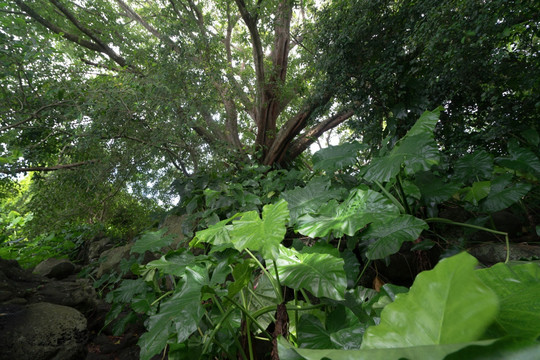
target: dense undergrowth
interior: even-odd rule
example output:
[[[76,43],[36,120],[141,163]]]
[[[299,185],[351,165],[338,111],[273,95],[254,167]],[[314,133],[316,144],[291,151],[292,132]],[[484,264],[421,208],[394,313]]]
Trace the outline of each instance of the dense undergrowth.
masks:
[[[503,210],[525,219],[518,233],[510,236],[534,239],[538,232],[538,183],[540,167],[537,151],[540,140],[534,129],[522,138],[510,141],[504,155],[494,155],[484,150],[473,151],[454,161],[445,158],[433,136],[440,109],[424,113],[404,137],[392,146],[389,142],[368,162],[365,147],[359,143],[349,143],[321,150],[312,157],[313,168],[274,171],[268,167],[251,165],[225,174],[203,175],[176,182],[173,186],[181,201],[174,212],[182,217],[186,243],[148,263],[141,263],[145,251],[156,252],[173,242],[173,238],[151,229],[136,237],[131,260],[122,262],[120,274],[110,274],[95,282],[112,306],[107,320],[119,335],[129,322],[144,319],[147,330],[140,338],[141,359],[146,360],[164,351],[170,359],[218,358],[345,359],[434,359],[473,358],[480,353],[507,358],[538,353],[540,330],[540,269],[536,261],[508,261],[511,250],[509,234],[496,228],[493,215]],[[76,222],[62,230],[32,237],[25,231],[34,214],[12,211],[28,184],[23,182],[20,194],[3,203],[0,257],[16,259],[28,267],[50,256],[74,256],[88,240],[101,233],[124,238],[135,226],[148,227],[151,220],[127,223],[83,225]],[[464,252],[475,238],[475,232],[492,233],[492,240],[506,243],[507,262],[481,269],[476,259]],[[412,273],[410,289],[377,271],[377,266],[391,265],[394,253],[418,258]],[[448,209],[459,210],[459,218],[447,217]]]
[[[176,184],[182,200],[178,211],[184,215],[185,234],[190,238],[189,247],[182,247],[146,264],[132,264],[130,269],[138,278],[123,280],[107,297],[112,304],[111,321],[127,308],[132,314],[114,326],[120,332],[125,322],[144,316],[147,332],[140,337],[141,359],[148,359],[164,350],[171,359],[216,358],[245,358],[318,359],[416,359],[473,358],[479,353],[508,357],[514,354],[528,355],[538,352],[540,269],[535,261],[508,262],[481,270],[473,256],[463,253],[475,231],[492,233],[511,250],[508,233],[494,229],[492,215],[502,210],[515,212],[527,220],[517,236],[536,235],[538,210],[536,205],[540,162],[536,153],[538,136],[510,141],[505,155],[496,156],[482,150],[472,152],[453,162],[446,160],[432,136],[440,111],[425,112],[412,129],[393,146],[384,147],[372,161],[363,162],[363,144],[351,143],[322,150],[313,155],[313,170],[273,171],[264,167],[249,167],[227,178],[215,176]],[[400,249],[421,259],[412,288],[392,285],[392,280],[375,274],[365,287],[371,265],[387,263]],[[150,231],[139,238],[132,250],[134,254],[160,250],[173,240]],[[440,216],[444,208],[457,208],[466,215],[463,221]],[[460,237],[448,236],[456,230]],[[447,258],[433,268],[439,258]]]

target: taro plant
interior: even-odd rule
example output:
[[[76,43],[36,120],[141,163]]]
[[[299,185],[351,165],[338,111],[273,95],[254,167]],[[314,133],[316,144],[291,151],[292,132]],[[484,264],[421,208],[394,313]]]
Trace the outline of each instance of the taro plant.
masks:
[[[477,351],[478,346],[494,351],[513,346],[527,352],[538,336],[536,325],[529,324],[526,331],[517,330],[511,315],[511,301],[520,303],[519,311],[528,314],[538,310],[534,298],[539,276],[536,264],[515,265],[509,263],[483,270],[475,270],[476,260],[465,253],[443,261],[434,270],[420,273],[411,289],[386,284],[375,291],[357,285],[370,261],[387,258],[400,250],[403,244],[421,239],[435,222],[457,225],[505,235],[508,243],[507,234],[473,223],[463,223],[437,217],[438,206],[451,198],[468,211],[496,211],[520,201],[531,189],[530,180],[537,176],[533,153],[509,144],[509,157],[494,158],[483,152],[471,153],[451,166],[445,163],[433,136],[440,109],[423,114],[411,130],[390,149],[385,149],[369,163],[359,159],[364,147],[356,143],[326,149],[313,156],[315,174],[301,187],[291,188],[300,181],[284,183],[285,173],[279,174],[275,192],[258,170],[260,186],[245,180],[240,186],[258,189],[243,195],[232,184],[215,187],[201,184],[191,200],[183,199],[195,221],[192,225],[197,231],[190,242],[190,250],[183,248],[165,254],[159,259],[131,269],[140,277],[123,281],[108,297],[119,305],[112,310],[117,313],[126,305],[143,317],[148,331],[140,337],[141,356],[143,360],[165,351],[171,359],[242,358],[322,359],[383,358],[438,358]],[[172,242],[160,233],[139,238],[132,252],[157,251]],[[496,282],[498,278],[514,290],[519,294],[531,287],[534,296],[517,299]],[[517,336],[517,341],[507,340],[507,336]],[[360,261],[366,259],[364,267],[360,272]],[[532,165],[525,169],[524,158]],[[523,321],[527,314],[515,318]]]

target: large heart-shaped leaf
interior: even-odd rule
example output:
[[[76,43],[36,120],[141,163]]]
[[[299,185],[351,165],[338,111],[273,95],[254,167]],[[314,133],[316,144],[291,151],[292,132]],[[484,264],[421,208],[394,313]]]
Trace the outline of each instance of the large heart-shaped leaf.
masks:
[[[174,240],[174,236],[163,236],[168,229],[164,228],[156,231],[150,231],[143,234],[135,243],[131,249],[131,253],[143,253],[147,251],[157,251],[166,246],[170,245]]]
[[[147,360],[159,352],[165,347],[170,336],[176,333],[176,341],[180,343],[187,339],[196,329],[204,313],[204,310],[201,305],[201,291],[202,285],[195,275],[191,272],[186,272],[185,280],[182,286],[169,298],[161,302],[159,312],[148,319],[147,324],[148,332],[144,333],[139,339],[138,344],[141,349],[140,356],[142,360]]]
[[[351,194],[343,203],[338,205],[335,201],[331,201],[325,206],[321,208],[318,214],[311,214],[305,215],[299,218],[296,230],[304,235],[312,237],[322,237],[327,235],[331,232],[336,236],[341,236],[345,234],[352,236],[359,230],[370,223],[376,221],[381,221],[385,219],[399,214],[399,209],[394,205],[385,197],[379,193],[371,190],[355,189]]]
[[[540,159],[530,150],[526,148],[520,147],[516,140],[510,140],[508,146],[508,150],[509,156],[505,158],[497,158],[497,163],[502,166],[525,173],[528,173],[537,177],[540,176]]]
[[[433,204],[437,204],[447,200],[459,190],[461,186],[459,183],[446,183],[443,179],[436,176],[430,172],[425,172],[416,175],[415,182],[421,192],[424,204],[428,205]]]
[[[359,151],[364,149],[368,146],[355,142],[334,146],[330,146],[324,149],[317,151],[313,156],[314,170],[324,170],[330,173],[332,173],[337,170],[353,165],[357,162],[357,155]]]
[[[440,109],[437,109],[432,112],[426,111],[408,132],[395,146],[390,153],[384,156],[376,158],[368,166],[363,178],[368,181],[386,182],[395,177],[403,166],[407,174],[413,174],[422,170],[428,170],[434,165],[438,164],[440,160],[440,156],[437,144],[434,140],[433,132],[440,115]]]
[[[146,268],[151,269],[157,269],[166,274],[178,276],[182,276],[185,272],[185,267],[193,263],[195,258],[193,254],[185,249],[183,249],[180,251],[171,253],[167,255],[161,257],[160,259],[149,262],[146,266]]]
[[[210,226],[206,229],[201,231],[198,231],[193,239],[189,244],[191,247],[195,247],[202,243],[209,243],[215,245],[219,245],[228,244],[231,242],[229,232],[232,228],[232,226],[228,225],[233,219],[241,215],[242,214],[237,214],[230,218],[220,221],[217,223]]]
[[[454,166],[454,173],[453,178],[459,181],[469,183],[475,181],[491,178],[493,171],[493,156],[483,150],[477,151],[471,154],[467,154],[458,160]]]
[[[278,255],[278,246],[285,236],[286,230],[286,225],[289,220],[289,212],[286,200],[279,200],[276,204],[264,205],[261,219],[256,211],[245,212],[240,219],[233,221],[233,227],[230,233],[231,241],[236,249],[240,251],[247,249],[260,252],[265,259],[276,259]]]
[[[281,283],[294,289],[307,289],[314,295],[318,297],[325,297],[337,300],[343,300],[347,284],[347,280],[344,269],[344,263],[343,259],[329,254],[319,253],[302,253],[297,251],[292,248],[286,248],[280,244],[279,251],[279,256],[276,261],[278,274]]]
[[[399,215],[398,217],[392,218],[384,222],[376,222],[370,225],[369,229],[361,237],[369,242],[366,253],[367,259],[382,259],[397,252],[405,241],[413,241],[417,239],[422,231],[428,228],[428,225],[422,220],[410,215]]]
[[[420,273],[407,294],[399,294],[394,302],[386,306],[382,312],[380,324],[367,328],[362,345],[362,349],[393,348],[440,344],[463,343],[478,340],[495,318],[498,311],[498,300],[496,294],[476,277],[474,270],[478,260],[466,253],[462,253],[452,257],[442,260],[433,270]]]
[[[533,263],[519,264],[517,265],[500,263],[488,268],[475,271],[481,281],[495,292],[500,300],[500,311],[496,319],[497,327],[503,330],[501,336],[507,335],[534,340],[540,336],[540,265]]]
[[[467,201],[471,203],[476,206],[478,202],[488,196],[491,188],[491,181],[482,181],[480,182],[476,182],[472,184],[472,186],[464,188],[462,191],[463,193],[463,200]]]
[[[296,222],[297,218],[302,215],[317,212],[323,205],[327,204],[329,200],[338,198],[340,193],[338,190],[330,188],[330,182],[328,179],[320,178],[316,178],[311,181],[303,188],[297,188],[282,193],[282,197],[287,201],[290,213],[291,221],[292,223]]]
[[[329,359],[336,360],[399,360],[408,359],[437,360],[459,360],[463,359],[490,360],[529,360],[536,359],[540,349],[540,345],[534,342],[516,341],[512,339],[486,340],[466,343],[419,346],[402,348],[352,350],[330,349],[303,349],[295,348],[282,338],[278,338],[278,345],[280,360],[325,360]]]
[[[532,186],[530,184],[522,183],[518,183],[512,184],[511,181],[512,176],[509,173],[498,177],[492,180],[491,187],[489,194],[481,204],[481,209],[486,212],[496,212],[507,208],[517,202],[529,192]]]

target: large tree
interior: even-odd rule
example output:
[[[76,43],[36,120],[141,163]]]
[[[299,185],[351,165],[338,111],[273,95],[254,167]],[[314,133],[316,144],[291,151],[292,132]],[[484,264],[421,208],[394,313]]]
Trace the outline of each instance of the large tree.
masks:
[[[16,0],[2,8],[3,67],[6,75],[2,80],[2,120],[0,135],[10,147],[2,149],[6,158],[13,160],[4,172],[69,168],[105,162],[116,172],[122,167],[135,174],[146,166],[157,173],[172,166],[188,175],[209,162],[217,160],[234,163],[250,158],[264,165],[284,164],[296,158],[324,132],[337,126],[354,114],[347,105],[335,106],[332,93],[318,90],[309,53],[302,46],[304,25],[312,19],[313,4],[309,1],[277,0],[223,0],[217,1],[171,0],[154,1],[93,0],[71,2],[59,0]],[[14,153],[15,148],[24,152],[22,157]]]
[[[458,156],[479,145],[496,152],[505,151],[507,140],[540,125],[540,8],[538,0],[492,0],[486,1],[464,0],[334,0],[318,17],[317,25],[314,29],[319,68],[327,75],[327,86],[344,101],[355,102],[358,116],[348,123],[367,143],[376,144],[387,135],[402,136],[422,112],[443,105],[445,109],[437,132],[438,138],[450,154]]]

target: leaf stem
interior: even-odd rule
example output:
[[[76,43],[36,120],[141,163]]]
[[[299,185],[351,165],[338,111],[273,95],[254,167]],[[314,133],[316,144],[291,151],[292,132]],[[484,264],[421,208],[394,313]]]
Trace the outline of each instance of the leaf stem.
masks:
[[[471,228],[488,232],[499,235],[505,236],[506,250],[506,256],[505,263],[508,263],[510,258],[510,248],[509,237],[507,232],[503,232],[480,226],[476,225],[458,222],[443,218],[429,218],[424,220],[427,222],[436,222],[465,227]]]
[[[282,296],[281,287],[279,286],[279,282],[276,282],[276,279],[270,275],[266,269],[262,264],[256,257],[249,249],[245,249],[245,250],[255,262],[256,262],[259,267],[268,278],[271,283],[275,293],[278,299],[278,301],[280,304],[283,300]],[[277,277],[277,272],[276,275]]]
[[[407,213],[405,209],[401,203],[387,190],[384,187],[380,182],[376,181],[374,181],[374,182],[392,203],[399,209],[400,213],[404,214]]]
[[[371,260],[370,258],[366,263],[362,271],[359,275],[355,282],[354,287],[357,287],[359,283],[360,280],[364,274],[370,264]]]

